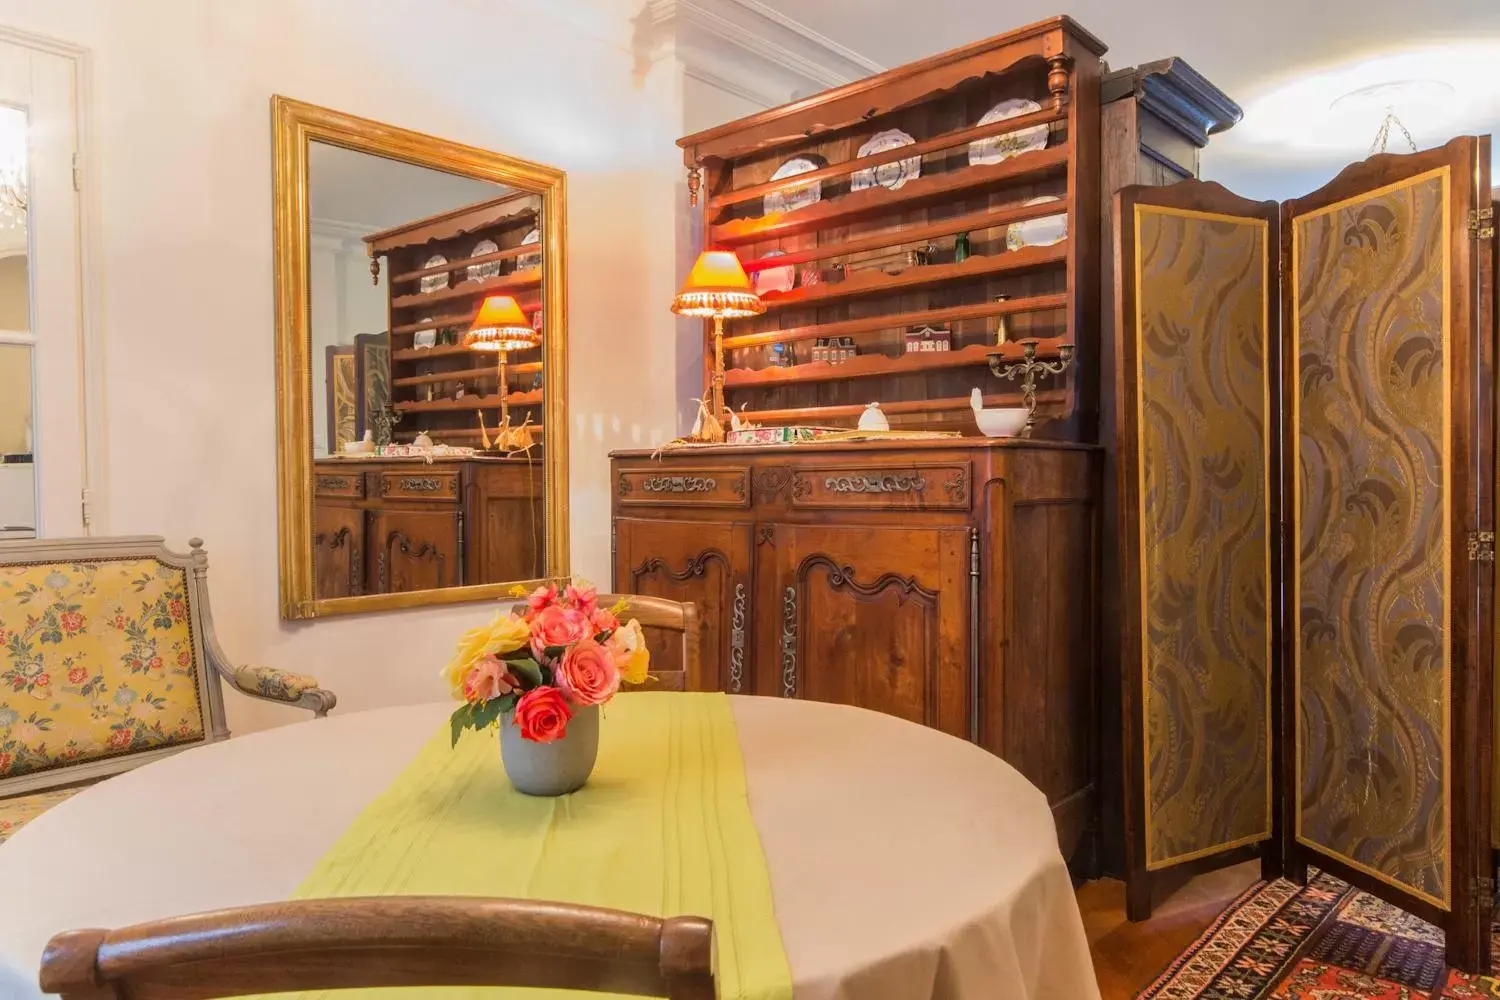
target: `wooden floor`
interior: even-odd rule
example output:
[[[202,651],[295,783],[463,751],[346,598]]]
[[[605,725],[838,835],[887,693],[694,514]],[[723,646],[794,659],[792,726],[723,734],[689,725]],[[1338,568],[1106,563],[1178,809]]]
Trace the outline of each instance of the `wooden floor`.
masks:
[[[1238,894],[1259,879],[1260,863],[1256,861],[1198,876],[1158,904],[1150,920],[1135,925],[1126,920],[1124,883],[1107,878],[1082,885],[1077,892],[1103,1000],[1133,1000],[1137,992],[1150,984],[1158,974],[1210,924]]]

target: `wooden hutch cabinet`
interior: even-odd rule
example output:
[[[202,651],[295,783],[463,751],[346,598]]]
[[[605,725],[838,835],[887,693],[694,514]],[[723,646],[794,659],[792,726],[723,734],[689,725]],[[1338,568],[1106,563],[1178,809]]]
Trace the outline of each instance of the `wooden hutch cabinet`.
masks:
[[[315,462],[313,528],[315,591],[319,599],[453,587],[543,576],[541,464],[524,458],[475,457],[429,462],[419,459],[331,459]]]
[[[701,676],[687,679],[692,688],[846,703],[891,714],[974,741],[1007,759],[1050,796],[1065,854],[1079,847],[1093,812],[1095,449],[1065,443],[959,438],[894,446],[867,443],[807,445],[790,448],[724,448],[653,458],[649,452],[618,452],[613,471],[615,589],[697,603],[706,623]],[[652,649],[662,669],[673,669],[675,650]]]
[[[851,429],[874,400],[897,433],[881,440],[617,452],[613,463],[614,587],[698,603],[706,631],[699,688],[838,702],[882,711],[968,739],[1001,756],[1047,794],[1065,854],[1091,872],[1097,860],[1101,772],[1119,789],[1119,725],[1100,726],[1100,606],[1115,588],[1116,562],[1101,562],[1104,448],[1096,445],[1119,378],[1109,337],[1114,276],[1100,235],[1116,188],[1196,172],[1198,148],[1238,118],[1238,108],[1179,59],[1107,73],[1103,43],[1067,17],[1056,17],[681,139],[690,193],[702,207],[703,245],[735,250],[766,306],[765,315],[726,322],[724,391],[729,408],[756,425]],[[1032,359],[1066,367],[1036,381],[1037,423],[1034,439],[979,438],[970,400],[977,389],[985,407],[1020,406],[1022,382],[1002,377]],[[1118,683],[1106,695],[1106,710],[1118,714]],[[901,437],[908,432],[959,432],[959,437]],[[712,359],[712,324],[705,324],[705,358]]]

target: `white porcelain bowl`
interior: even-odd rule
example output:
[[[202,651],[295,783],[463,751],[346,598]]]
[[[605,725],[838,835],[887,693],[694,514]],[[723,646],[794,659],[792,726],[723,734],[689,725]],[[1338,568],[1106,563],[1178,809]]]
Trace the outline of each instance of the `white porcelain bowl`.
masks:
[[[1008,408],[987,408],[974,411],[977,424],[981,432],[988,437],[1013,437],[1020,433],[1025,426],[1028,414],[1024,407],[1010,407]]]

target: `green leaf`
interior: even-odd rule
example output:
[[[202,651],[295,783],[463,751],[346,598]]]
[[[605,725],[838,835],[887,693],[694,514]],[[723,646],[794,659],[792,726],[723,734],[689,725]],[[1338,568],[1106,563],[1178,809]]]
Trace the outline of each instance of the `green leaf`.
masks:
[[[516,660],[506,660],[507,665],[523,683],[528,689],[543,684],[542,669],[536,660],[530,657],[524,657]]]
[[[477,730],[482,730],[495,723],[501,713],[500,703],[505,699],[498,698],[472,707],[473,726]]]
[[[450,718],[451,736],[451,746],[455,747],[464,729],[472,724],[472,717],[471,706],[466,703],[453,712]]]

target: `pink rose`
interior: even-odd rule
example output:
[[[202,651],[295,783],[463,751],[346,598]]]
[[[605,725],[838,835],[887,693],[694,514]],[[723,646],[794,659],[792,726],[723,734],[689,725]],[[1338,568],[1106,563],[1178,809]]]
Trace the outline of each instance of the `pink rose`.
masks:
[[[582,706],[604,704],[618,691],[621,678],[612,653],[604,646],[589,638],[577,643],[565,653],[557,670],[557,682],[574,703]]]
[[[597,608],[597,591],[594,585],[586,583],[574,583],[568,585],[564,592],[564,600],[586,616],[592,615]]]
[[[617,618],[606,609],[596,607],[591,616],[590,621],[591,627],[595,635],[616,630],[620,626]]]
[[[514,714],[514,722],[523,738],[537,742],[548,743],[565,736],[568,722],[573,714],[560,690],[554,687],[538,687],[524,694],[518,701]]]
[[[8,773],[14,761],[14,755],[8,752],[0,752],[0,775]]]
[[[84,616],[77,612],[71,611],[61,613],[59,619],[59,623],[62,630],[68,633],[75,633],[81,630],[84,625]]]
[[[552,604],[539,611],[532,621],[531,647],[539,658],[547,647],[566,647],[590,636],[590,625],[587,617],[576,610]]]
[[[519,685],[503,661],[492,654],[481,658],[467,674],[463,682],[463,693],[466,701],[472,704],[489,701],[510,693]]]
[[[133,738],[133,730],[129,728],[121,728],[113,730],[108,738],[107,745],[111,748],[123,748],[129,746]]]
[[[530,611],[534,614],[539,612],[548,607],[555,605],[558,595],[558,591],[556,585],[549,585],[540,586],[528,596],[527,601]]]
[[[68,682],[76,686],[80,686],[88,680],[88,673],[86,669],[81,667],[74,667],[68,671]]]

